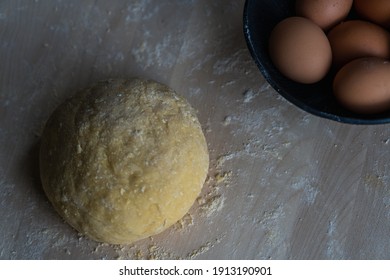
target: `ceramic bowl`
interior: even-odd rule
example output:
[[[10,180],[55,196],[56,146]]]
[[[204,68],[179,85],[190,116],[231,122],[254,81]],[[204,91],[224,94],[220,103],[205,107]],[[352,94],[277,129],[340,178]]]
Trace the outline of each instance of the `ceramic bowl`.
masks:
[[[275,25],[283,19],[294,15],[294,1],[290,0],[280,0],[276,1],[266,0],[247,0],[245,4],[243,19],[244,33],[249,50],[256,64],[264,77],[277,92],[293,104],[307,112],[317,116],[340,122],[354,124],[382,124],[390,122],[390,111],[380,114],[370,115],[358,114],[350,111],[343,107],[335,98],[332,92],[332,82],[335,73],[330,72],[325,78],[314,84],[302,84],[292,81],[281,74],[274,66],[270,58],[268,50],[268,40],[271,32]],[[348,18],[354,18],[353,10]]]

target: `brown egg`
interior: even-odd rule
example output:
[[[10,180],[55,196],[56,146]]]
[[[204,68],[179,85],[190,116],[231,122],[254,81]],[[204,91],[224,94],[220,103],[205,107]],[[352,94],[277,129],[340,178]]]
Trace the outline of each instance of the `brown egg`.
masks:
[[[277,24],[271,33],[269,41],[269,51],[271,59],[280,72],[287,77],[297,82],[309,84],[317,82],[325,76],[331,65],[331,48],[328,40],[321,28],[308,19],[300,17],[290,17]]]
[[[338,100],[346,107],[355,112],[365,114],[380,113],[390,109],[390,61],[380,58],[369,57],[371,58],[362,58],[354,60],[343,67],[337,74],[333,83],[333,91]]]
[[[317,1],[309,0],[296,0],[295,5],[296,14],[299,16],[305,17],[311,20],[322,28],[322,29],[327,30],[343,20],[348,14],[352,6],[353,0],[315,0]]]
[[[390,0],[354,0],[354,6],[359,15],[366,19],[383,26],[383,27],[390,28]]]
[[[333,57],[333,63],[337,69],[356,58],[372,56],[377,57],[386,58],[390,58],[390,34],[383,28],[375,24],[369,22],[358,20],[350,20],[342,23],[334,27],[328,34],[328,38],[331,45]]]

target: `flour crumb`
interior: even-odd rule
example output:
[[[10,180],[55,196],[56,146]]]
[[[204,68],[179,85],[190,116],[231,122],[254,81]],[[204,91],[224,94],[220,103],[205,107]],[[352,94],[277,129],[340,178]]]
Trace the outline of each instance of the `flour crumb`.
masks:
[[[216,240],[210,241],[208,241],[200,246],[199,247],[199,248],[192,250],[188,255],[187,253],[186,259],[193,259],[207,252],[211,249],[216,245],[219,244],[224,236],[220,236],[215,239]]]
[[[244,101],[242,102],[247,103],[248,103],[252,101],[258,94],[259,93],[255,93],[252,89],[249,89],[247,90],[243,93]]]
[[[204,198],[197,201],[200,202],[199,209],[200,207],[200,214],[208,218],[221,211],[224,206],[225,199],[221,194],[220,196],[219,194],[205,199]]]
[[[231,124],[232,120],[232,116],[226,116],[223,120],[222,124],[223,126],[227,126]]]
[[[193,216],[189,213],[187,213],[187,214],[183,216],[183,218],[179,220],[179,221],[174,224],[173,228],[176,230],[181,230],[189,228],[189,227],[194,225],[194,223]]]
[[[209,242],[208,242],[204,245],[203,245],[197,249],[193,250],[190,254],[187,255],[187,258],[192,259],[198,256],[199,255],[204,253],[208,251],[212,248],[212,244]]]
[[[218,172],[215,177],[217,185],[218,184],[225,182],[230,178],[231,178],[232,174],[232,171],[228,171],[226,172]]]

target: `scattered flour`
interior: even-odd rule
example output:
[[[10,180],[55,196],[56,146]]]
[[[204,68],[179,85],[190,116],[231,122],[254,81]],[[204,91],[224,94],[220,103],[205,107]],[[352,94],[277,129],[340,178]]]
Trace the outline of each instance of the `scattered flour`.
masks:
[[[338,219],[337,215],[334,215],[330,220],[328,224],[327,233],[327,239],[328,237],[326,248],[326,254],[329,259],[344,259],[343,244],[339,241],[337,229],[338,229]]]
[[[243,95],[244,97],[244,101],[242,102],[247,103],[248,103],[252,101],[258,94],[254,93],[253,90],[246,90]]]
[[[172,35],[166,35],[161,41],[156,44],[151,44],[146,36],[146,40],[136,47],[132,49],[131,53],[135,59],[135,61],[145,69],[155,66],[168,68],[172,68],[175,64],[177,55],[174,47],[172,47],[176,40]]]
[[[187,253],[186,259],[194,259],[203,254],[207,252],[212,249],[215,245],[220,243],[224,237],[225,236],[223,236],[215,238],[213,241],[209,241],[199,247],[188,254]]]

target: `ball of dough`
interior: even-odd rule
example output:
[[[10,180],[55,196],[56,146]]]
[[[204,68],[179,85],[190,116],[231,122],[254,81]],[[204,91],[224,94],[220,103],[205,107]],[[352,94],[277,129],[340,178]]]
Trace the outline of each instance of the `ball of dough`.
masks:
[[[42,137],[40,155],[40,171],[44,191],[58,213],[72,226],[80,232],[97,241],[115,244],[127,244],[161,232],[182,218],[190,208],[199,194],[204,183],[208,171],[209,159],[206,141],[195,112],[186,101],[165,85],[153,81],[138,79],[129,80],[112,80],[101,82],[90,88],[83,90],[61,105],[53,114],[46,124]]]

